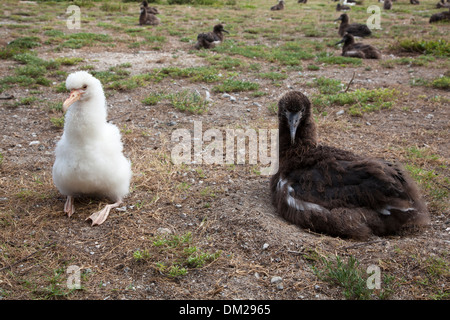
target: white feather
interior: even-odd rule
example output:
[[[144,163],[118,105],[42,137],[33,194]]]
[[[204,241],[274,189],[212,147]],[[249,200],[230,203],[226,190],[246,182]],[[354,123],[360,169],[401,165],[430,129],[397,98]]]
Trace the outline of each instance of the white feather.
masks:
[[[317,204],[309,202],[294,198],[294,190],[290,185],[286,179],[282,179],[280,178],[277,184],[277,191],[280,192],[286,192],[286,201],[288,205],[289,206],[297,210],[302,211],[309,210],[314,211],[325,212],[329,211],[327,209]]]

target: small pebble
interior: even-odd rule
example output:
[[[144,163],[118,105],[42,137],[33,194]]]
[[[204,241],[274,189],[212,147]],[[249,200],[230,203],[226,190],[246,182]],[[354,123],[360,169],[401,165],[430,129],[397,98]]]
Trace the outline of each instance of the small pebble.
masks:
[[[282,278],[279,276],[275,276],[271,278],[271,283],[274,283],[272,284],[278,283],[282,281]]]

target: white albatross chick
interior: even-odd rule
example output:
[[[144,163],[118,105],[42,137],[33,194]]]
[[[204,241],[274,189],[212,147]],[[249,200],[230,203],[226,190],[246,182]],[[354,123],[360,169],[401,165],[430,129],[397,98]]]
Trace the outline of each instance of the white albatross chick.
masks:
[[[107,205],[103,209],[94,213],[85,220],[92,219],[92,226],[102,224],[107,218],[111,209],[120,206],[124,197],[128,194],[132,174],[130,161],[123,154],[123,146],[119,129],[114,125],[106,121],[107,114],[106,101],[100,81],[87,72],[79,71],[69,75],[66,80],[66,88],[71,91],[69,97],[63,104],[63,110],[66,114],[63,134],[55,149],[55,160],[52,173],[54,184],[62,194],[68,196],[63,210],[70,217],[75,211],[73,198],[80,195],[97,196],[103,196],[115,202]]]

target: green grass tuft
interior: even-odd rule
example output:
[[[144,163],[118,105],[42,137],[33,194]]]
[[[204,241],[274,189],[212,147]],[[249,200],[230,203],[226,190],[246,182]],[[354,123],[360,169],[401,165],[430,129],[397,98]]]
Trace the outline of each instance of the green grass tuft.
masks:
[[[221,84],[217,85],[213,87],[213,91],[218,92],[234,92],[249,91],[258,90],[259,88],[259,84],[247,81],[243,81],[234,79],[232,78],[228,78]]]

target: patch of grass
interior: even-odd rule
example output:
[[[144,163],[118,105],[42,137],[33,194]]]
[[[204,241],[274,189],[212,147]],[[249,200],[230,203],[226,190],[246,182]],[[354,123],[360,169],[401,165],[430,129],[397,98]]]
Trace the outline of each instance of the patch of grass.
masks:
[[[165,97],[164,94],[160,93],[152,93],[142,100],[142,103],[145,105],[155,105],[159,102]]]
[[[136,261],[144,261],[149,259],[151,255],[150,254],[148,251],[148,250],[137,250],[133,252],[133,257],[135,260]]]
[[[320,67],[316,65],[312,64],[309,64],[307,67],[308,70],[315,71],[320,70]]]
[[[225,55],[214,55],[206,58],[207,61],[215,67],[219,69],[230,70],[238,69],[242,69],[246,67],[248,65],[239,59],[230,57]]]
[[[433,40],[404,39],[398,41],[393,47],[394,49],[398,49],[405,52],[422,53],[422,54],[431,55],[439,57],[450,57],[450,46],[449,42],[443,39]]]
[[[128,7],[124,3],[116,2],[113,3],[109,2],[102,2],[101,7],[100,5],[100,10],[104,12],[121,12],[126,11]]]
[[[110,89],[122,91],[127,91],[132,90],[136,88],[145,86],[145,85],[151,78],[149,74],[139,74],[126,79],[122,79],[111,82],[110,84],[105,87],[108,89]],[[125,73],[128,74],[128,72]]]
[[[55,59],[56,62],[62,65],[71,66],[76,65],[84,61],[84,58],[74,57],[60,57]]]
[[[269,114],[270,113],[276,115],[278,114],[278,104],[277,102],[273,102],[268,105]]]
[[[334,64],[342,66],[352,65],[356,66],[360,66],[362,63],[362,59],[349,57],[337,56],[318,55],[316,61],[327,64]]]
[[[410,173],[413,179],[418,182],[422,190],[424,190],[430,197],[429,206],[430,210],[443,211],[447,209],[448,204],[449,190],[446,186],[450,185],[450,178],[440,174],[434,169],[427,170],[427,169],[417,166],[413,164],[406,164],[405,167]]]
[[[340,80],[333,79],[324,77],[320,77],[313,80],[313,85],[316,86],[321,94],[335,94],[342,90],[343,85]]]
[[[336,255],[334,261],[321,258],[321,267],[314,266],[313,269],[314,273],[323,281],[329,282],[334,285],[337,285],[343,289],[342,293],[346,299],[361,300],[369,299],[371,294],[371,290],[367,288],[366,280],[363,276],[363,273],[360,268],[360,264],[358,260],[351,255],[345,263],[340,257]]]
[[[450,89],[450,77],[448,76],[444,76],[433,80],[430,85],[435,88],[442,89]]]
[[[398,91],[394,89],[390,89],[386,88],[382,89],[375,89],[369,90],[362,88],[363,89],[358,89],[352,92],[332,94],[325,94],[313,95],[312,99],[312,103],[320,112],[324,108],[333,104],[341,105],[342,106],[349,105],[348,111],[351,116],[362,116],[364,113],[377,111],[383,109],[390,109],[395,103]]]
[[[208,109],[209,104],[198,92],[194,92],[187,90],[182,90],[184,91],[168,94],[168,98],[171,104],[177,109],[181,111],[187,111],[191,113],[197,114],[201,114],[205,113]]]
[[[29,51],[29,50],[41,45],[41,41],[40,38],[36,37],[21,37],[12,41],[8,44],[4,48],[0,50],[0,58],[3,59],[8,59],[12,57],[17,54],[23,53]]]
[[[429,151],[429,149],[422,148],[418,148],[414,146],[406,149],[406,155],[408,159],[412,160],[417,161],[418,159],[427,161],[436,162],[440,159],[439,155],[433,154]]]
[[[426,263],[426,269],[427,275],[431,278],[433,282],[437,281],[437,279],[442,278],[446,278],[450,277],[450,266],[448,261],[440,257],[436,257],[432,256],[427,258]]]
[[[381,61],[380,63],[383,67],[388,68],[393,68],[395,64],[396,65],[400,65],[419,66],[427,66],[429,62],[435,61],[436,59],[432,56],[422,55],[416,58],[406,57],[405,57],[394,59],[390,59]]]
[[[76,289],[68,289],[66,284],[67,282],[67,276],[65,272],[64,268],[59,268],[54,270],[52,276],[48,277],[47,280],[49,284],[45,287],[39,287],[34,289],[33,293],[44,299],[48,300],[53,299],[60,299],[65,298],[69,295],[73,293]]]
[[[448,76],[443,76],[432,80],[428,80],[420,77],[418,78],[414,78],[410,80],[410,85],[413,86],[422,86],[431,87],[439,89],[443,89],[446,90],[450,88],[450,77]]]
[[[155,42],[160,43],[164,43],[166,40],[165,36],[159,35],[146,35],[145,37],[146,41],[153,43]]]
[[[186,78],[193,82],[207,82],[207,83],[219,81],[222,77],[216,68],[208,66],[203,66],[199,67],[192,67],[186,68],[170,67],[154,70],[151,75],[152,79],[159,81],[166,77],[177,78]]]
[[[264,73],[259,73],[258,76],[264,79],[269,79],[273,81],[277,81],[287,79],[287,74],[275,72],[268,72]]]
[[[0,85],[5,85],[18,84],[22,86],[42,85],[49,86],[52,82],[45,77],[48,71],[55,69],[59,66],[58,62],[52,60],[48,61],[41,59],[34,54],[28,52],[17,54],[12,57],[12,58],[25,66],[19,66],[14,69],[15,76],[7,76],[0,80]]]
[[[59,66],[59,62],[52,60],[47,61],[36,56],[36,54],[27,52],[28,53],[23,53],[15,55],[12,57],[14,60],[26,65],[31,65],[45,68],[46,69],[57,69]]]
[[[256,45],[249,45],[245,43],[237,43],[231,40],[226,40],[221,45],[213,49],[218,52],[239,55],[254,59],[256,58],[283,65],[301,65],[302,60],[315,58],[309,51],[305,51],[302,44],[294,42],[285,44],[279,47],[271,48],[265,45],[260,44]]]
[[[170,277],[178,277],[184,275],[191,269],[200,268],[217,259],[221,255],[221,251],[217,251],[213,253],[206,252],[193,245],[193,240],[192,233],[190,232],[181,235],[175,235],[158,236],[153,239],[153,247],[157,248],[166,257],[171,257],[164,261],[160,261],[156,263],[158,270]]]
[[[62,128],[64,127],[64,123],[65,119],[64,116],[60,116],[62,117],[54,117],[50,118],[50,123],[51,121],[52,125],[58,128]]]
[[[79,33],[75,33],[69,34],[64,36],[65,41],[59,45],[57,49],[66,48],[79,49],[85,46],[91,46],[95,44],[102,43],[108,43],[113,41],[110,35],[106,34],[92,33],[81,32]]]
[[[36,97],[32,96],[28,97],[22,98],[16,103],[19,105],[31,105],[38,100]]]
[[[234,92],[249,91],[258,90],[259,88],[259,84],[247,81],[244,81],[231,78],[227,78],[222,84],[217,85],[213,87],[213,91],[218,92]]]

